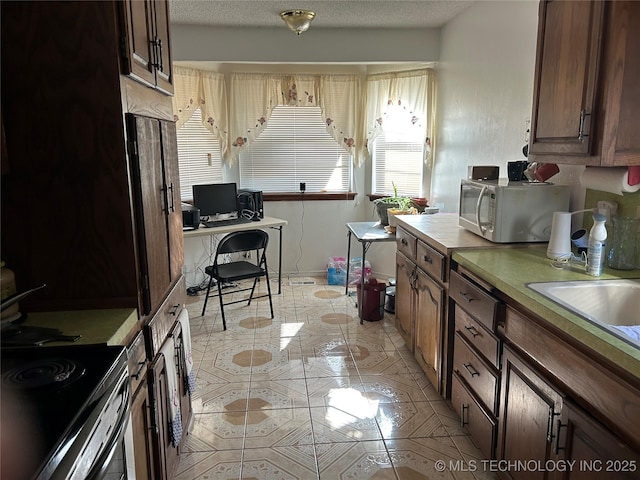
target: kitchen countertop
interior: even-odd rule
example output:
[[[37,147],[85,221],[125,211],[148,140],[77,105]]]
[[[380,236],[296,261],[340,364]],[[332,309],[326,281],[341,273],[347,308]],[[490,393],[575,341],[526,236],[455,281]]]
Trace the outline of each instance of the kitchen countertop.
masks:
[[[124,345],[137,325],[138,319],[137,309],[101,309],[96,310],[62,311],[29,313],[22,325],[55,328],[61,330],[64,335],[81,335],[81,338],[74,342],[59,341],[46,343],[46,346],[82,345],[91,344]]]
[[[437,214],[417,215],[408,215],[396,216],[399,225],[411,233],[418,236],[423,235],[429,236],[428,243],[442,253],[448,254],[453,250],[460,248],[494,248],[502,246],[501,244],[495,244],[469,231],[458,225],[458,215],[450,213],[435,213]]]
[[[527,287],[525,283],[556,281],[599,280],[623,278],[640,278],[640,270],[624,271],[605,268],[602,276],[596,277],[590,276],[576,268],[555,269],[550,265],[551,261],[546,256],[546,243],[538,246],[526,248],[458,250],[453,253],[453,260],[481,278],[517,302],[543,318],[552,325],[571,336],[635,376],[640,377],[640,349],[616,337],[605,330],[574,314]]]

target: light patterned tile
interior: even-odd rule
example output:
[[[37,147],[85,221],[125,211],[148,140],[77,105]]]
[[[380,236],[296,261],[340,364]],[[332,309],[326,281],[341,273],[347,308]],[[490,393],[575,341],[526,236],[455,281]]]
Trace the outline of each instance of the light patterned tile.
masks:
[[[429,402],[410,402],[406,403],[399,403],[379,404],[376,417],[384,439],[414,438],[427,437],[438,437],[447,436],[447,432],[439,417]]]
[[[242,466],[242,478],[249,479],[277,480],[281,479],[292,480],[306,480],[319,479],[318,475],[315,457],[315,451],[313,445],[292,446],[263,448],[249,448],[244,451]]]
[[[311,408],[311,416],[313,428],[314,443],[355,442],[369,440],[381,440],[382,437],[375,419],[375,407],[372,411],[369,406],[369,411],[361,408],[352,415],[338,408],[329,406],[325,407],[315,407]]]
[[[356,351],[354,348],[351,349],[356,366],[360,375],[384,375],[391,376],[399,374],[411,374],[403,359],[397,351],[370,351],[366,348],[362,348]]]
[[[247,399],[249,395],[249,382],[243,383],[233,383],[215,384],[209,387],[204,391],[200,392],[192,401],[194,413],[207,413],[237,411],[245,411],[247,407]]]
[[[260,381],[252,381],[249,392],[250,401],[249,408],[251,411],[258,401],[263,403],[260,409],[294,408],[297,407],[309,407],[309,401],[307,391],[306,382],[304,378],[295,379]]]
[[[281,446],[293,446],[313,444],[310,413],[308,408],[292,408],[290,409],[252,410],[247,412],[247,422],[245,448],[257,448]]]
[[[444,399],[439,401],[432,401],[431,403],[436,413],[445,427],[445,428],[449,436],[466,436],[470,433],[465,428],[460,425],[460,418],[458,415]]]
[[[498,477],[496,472],[492,471],[492,466],[484,462],[484,457],[470,436],[452,436],[452,440],[458,449],[460,451],[465,462],[465,465],[474,470],[473,473],[474,478],[478,480],[496,480]]]
[[[365,480],[371,479],[380,480],[396,480],[396,476],[389,456],[382,441],[364,441],[356,442],[316,444],[316,454],[318,461],[319,471],[321,479]]]
[[[363,394],[364,390],[358,376],[352,377],[347,377],[333,376],[321,378],[311,378],[308,375],[306,380],[307,386],[309,403],[311,407],[326,406],[333,406],[348,411],[347,408],[351,408],[366,399]]]
[[[193,452],[242,449],[244,445],[244,439],[246,411],[232,411],[234,412],[214,413],[208,413],[194,414],[194,419],[193,424],[186,438],[185,442],[184,451]]]
[[[361,377],[367,398],[378,403],[410,402],[413,401],[419,402],[428,400],[424,393],[418,386],[412,375],[398,374],[391,377],[378,375],[362,375]]]
[[[350,356],[303,356],[305,376],[307,379],[312,378],[322,378],[335,376],[342,377],[340,376],[359,378],[355,364]]]
[[[221,480],[237,480],[241,479],[241,464],[243,451],[240,449],[237,450],[196,452],[181,452],[180,459],[175,480],[208,480],[212,479]]]
[[[429,479],[473,480],[473,476],[469,471],[473,466],[465,462],[452,440],[446,437],[432,438],[385,440],[391,460],[400,480],[411,480],[420,478]]]

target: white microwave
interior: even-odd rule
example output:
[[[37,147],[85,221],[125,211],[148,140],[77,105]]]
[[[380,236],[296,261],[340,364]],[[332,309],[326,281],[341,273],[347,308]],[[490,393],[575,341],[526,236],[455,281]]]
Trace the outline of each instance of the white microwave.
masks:
[[[534,242],[547,242],[550,237],[553,213],[557,211],[569,211],[570,186],[539,182],[508,182],[504,180],[485,181],[465,179],[461,181],[459,207],[459,225],[490,241],[499,243]]]

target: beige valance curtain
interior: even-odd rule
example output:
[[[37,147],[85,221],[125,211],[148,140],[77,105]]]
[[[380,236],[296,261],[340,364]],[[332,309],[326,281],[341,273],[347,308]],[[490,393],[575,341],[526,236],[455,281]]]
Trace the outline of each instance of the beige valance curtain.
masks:
[[[203,125],[209,130],[220,143],[221,147],[221,153],[224,155],[228,148],[227,144],[228,138],[228,117],[226,87],[224,75],[219,73],[175,66],[173,70],[174,80],[173,110],[177,129],[181,128],[197,108],[201,109]]]
[[[426,145],[425,152],[425,162],[429,164],[432,160],[435,143],[435,106],[436,84],[435,71],[430,69],[385,73],[368,76],[366,83],[366,107],[365,122],[367,146],[371,144],[384,129],[385,120],[389,107],[393,105],[404,108],[411,115],[407,115],[407,129],[419,129],[424,135]]]
[[[236,161],[241,151],[253,142],[267,125],[272,111],[277,105],[300,106],[320,106],[323,118],[327,126],[327,130],[342,147],[356,158],[358,142],[356,131],[361,103],[359,77],[350,75],[330,75],[326,76],[295,74],[232,74],[230,81],[230,144],[227,158],[232,162]]]

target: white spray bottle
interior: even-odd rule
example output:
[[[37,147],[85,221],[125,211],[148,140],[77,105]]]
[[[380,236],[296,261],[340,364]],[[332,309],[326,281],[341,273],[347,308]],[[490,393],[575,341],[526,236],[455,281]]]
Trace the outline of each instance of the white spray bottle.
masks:
[[[602,273],[605,257],[605,244],[607,236],[607,232],[605,226],[606,216],[598,213],[593,214],[594,223],[590,231],[588,244],[587,257],[586,274],[594,276],[600,276]]]

